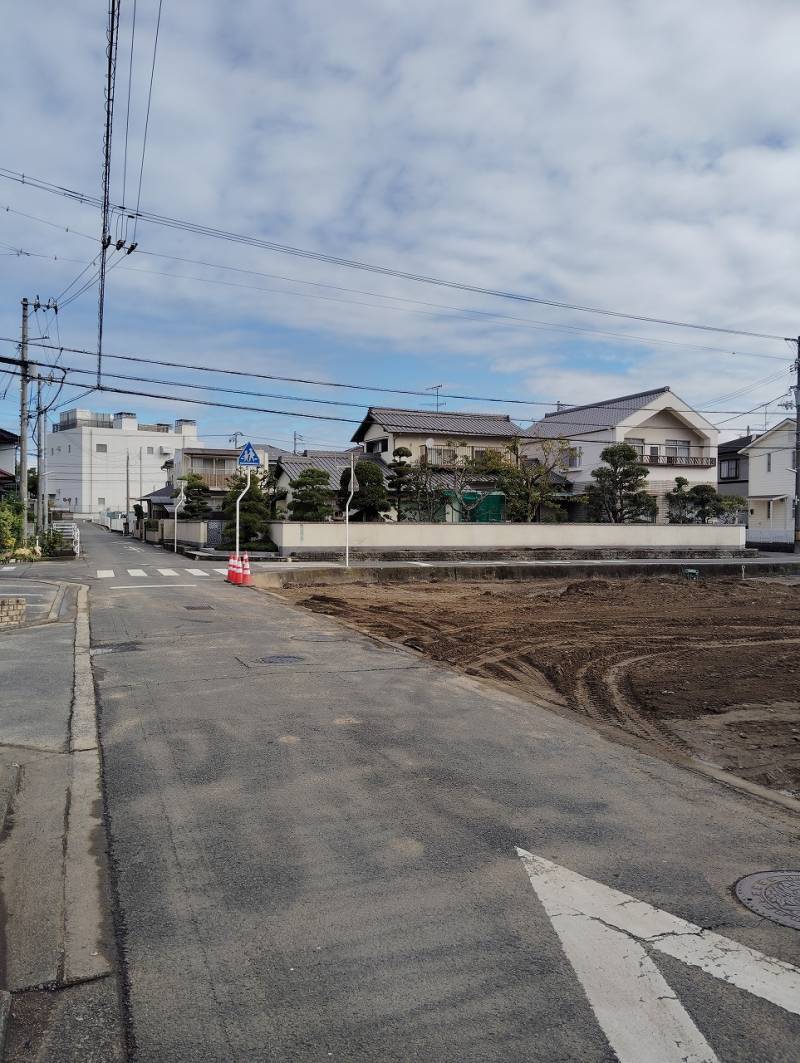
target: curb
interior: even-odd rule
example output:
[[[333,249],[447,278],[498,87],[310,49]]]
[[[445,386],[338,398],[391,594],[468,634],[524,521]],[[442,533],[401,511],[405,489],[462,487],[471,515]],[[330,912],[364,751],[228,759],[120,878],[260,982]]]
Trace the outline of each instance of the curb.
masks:
[[[0,990],[0,1062],[5,1058],[5,1052],[12,1002],[12,995],[8,991]]]

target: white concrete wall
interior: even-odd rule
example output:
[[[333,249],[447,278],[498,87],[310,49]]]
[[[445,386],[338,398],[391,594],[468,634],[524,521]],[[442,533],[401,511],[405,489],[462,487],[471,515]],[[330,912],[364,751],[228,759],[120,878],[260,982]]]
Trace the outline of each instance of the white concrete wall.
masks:
[[[409,522],[397,524],[350,524],[350,543],[353,548],[397,550],[504,549],[540,548],[589,550],[609,548],[632,549],[681,549],[742,548],[745,541],[745,528],[738,526],[567,524],[426,524]],[[269,533],[282,555],[297,550],[339,550],[345,547],[345,525],[341,523],[274,522],[269,525]]]

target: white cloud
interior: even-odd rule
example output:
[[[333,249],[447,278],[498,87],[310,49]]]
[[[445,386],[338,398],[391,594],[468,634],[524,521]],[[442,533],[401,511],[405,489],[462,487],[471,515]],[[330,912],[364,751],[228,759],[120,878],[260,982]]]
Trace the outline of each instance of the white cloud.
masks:
[[[165,4],[142,197],[146,208],[298,246],[428,274],[568,301],[770,332],[797,332],[800,129],[797,6],[783,0],[632,5],[622,0],[485,4],[384,0],[267,5],[251,0],[223,8],[209,0]],[[295,362],[347,379],[366,365],[384,381],[423,383],[447,359],[447,376],[491,391],[576,401],[666,383],[690,400],[702,401],[743,386],[781,364],[723,354],[554,333],[414,307],[383,309],[367,296],[318,289],[319,300],[120,271],[111,278],[107,341],[125,349],[179,351],[197,344],[229,361],[273,367]],[[99,179],[104,29],[97,6],[83,0],[67,6],[17,3],[6,16],[0,87],[6,102],[0,121],[2,164],[96,193]],[[141,248],[376,292],[534,319],[788,356],[780,344],[686,333],[489,299],[309,262],[141,225]],[[48,294],[79,268],[3,257],[3,335],[18,327],[15,305],[23,291]],[[139,1],[128,197],[136,181],[155,4]],[[0,240],[81,259],[92,253],[88,242],[0,214]],[[0,202],[95,232],[96,212],[3,183]],[[299,292],[301,286],[133,256],[129,265]],[[119,61],[114,191],[120,197],[129,9],[126,5]],[[74,338],[92,343],[93,310],[89,296],[64,319]],[[770,397],[772,384],[753,390],[742,403]]]

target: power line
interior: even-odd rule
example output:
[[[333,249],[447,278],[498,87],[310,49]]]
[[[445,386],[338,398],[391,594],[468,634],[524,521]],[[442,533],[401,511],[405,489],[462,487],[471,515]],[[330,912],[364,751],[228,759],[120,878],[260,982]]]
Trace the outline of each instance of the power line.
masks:
[[[153,51],[149,83],[143,139],[141,160],[138,184],[134,223],[133,239],[135,243],[139,213],[148,134],[154,77],[161,18],[163,0],[159,0],[153,47]]]
[[[324,263],[414,282],[468,292],[485,296],[652,324],[761,339],[784,341],[787,337],[780,335],[647,315],[549,299],[416,273],[277,243],[259,238],[136,209],[135,218],[168,228],[179,229],[201,235]],[[91,203],[94,197],[4,168],[0,168],[1,177],[82,202]],[[118,205],[115,210],[126,211],[125,205]]]
[[[405,395],[429,398],[429,393],[424,389],[405,389],[374,385],[353,384],[336,381],[292,377],[245,370],[237,370],[179,362],[146,358],[142,356],[115,354],[106,354],[107,359],[128,361],[168,368],[235,376],[252,379],[262,379],[316,386]],[[464,401],[548,407],[557,405],[556,401],[503,398],[441,392],[441,397]],[[30,346],[93,357],[94,353],[86,349],[71,347],[58,347],[53,344],[32,340]],[[709,410],[694,408],[697,413],[732,414],[748,412],[735,410]],[[0,336],[0,342],[18,343],[16,339]]]
[[[130,114],[132,83],[132,69],[134,50],[137,7],[137,0],[133,0],[129,57],[125,130],[123,161],[122,201],[125,202],[126,194],[128,145],[129,137]]]
[[[107,64],[105,94],[105,120],[103,145],[101,246],[98,293],[97,368],[97,380],[99,385],[101,379],[107,249],[111,241],[109,229],[110,207],[110,175],[117,54],[119,35],[119,0],[109,0],[107,34]]]

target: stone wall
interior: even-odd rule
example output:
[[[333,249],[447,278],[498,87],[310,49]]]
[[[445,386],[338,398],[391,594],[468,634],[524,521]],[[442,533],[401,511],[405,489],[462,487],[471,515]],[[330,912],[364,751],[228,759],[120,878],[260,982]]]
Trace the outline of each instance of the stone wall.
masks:
[[[0,630],[18,626],[24,622],[26,609],[26,600],[22,597],[0,597]]]

